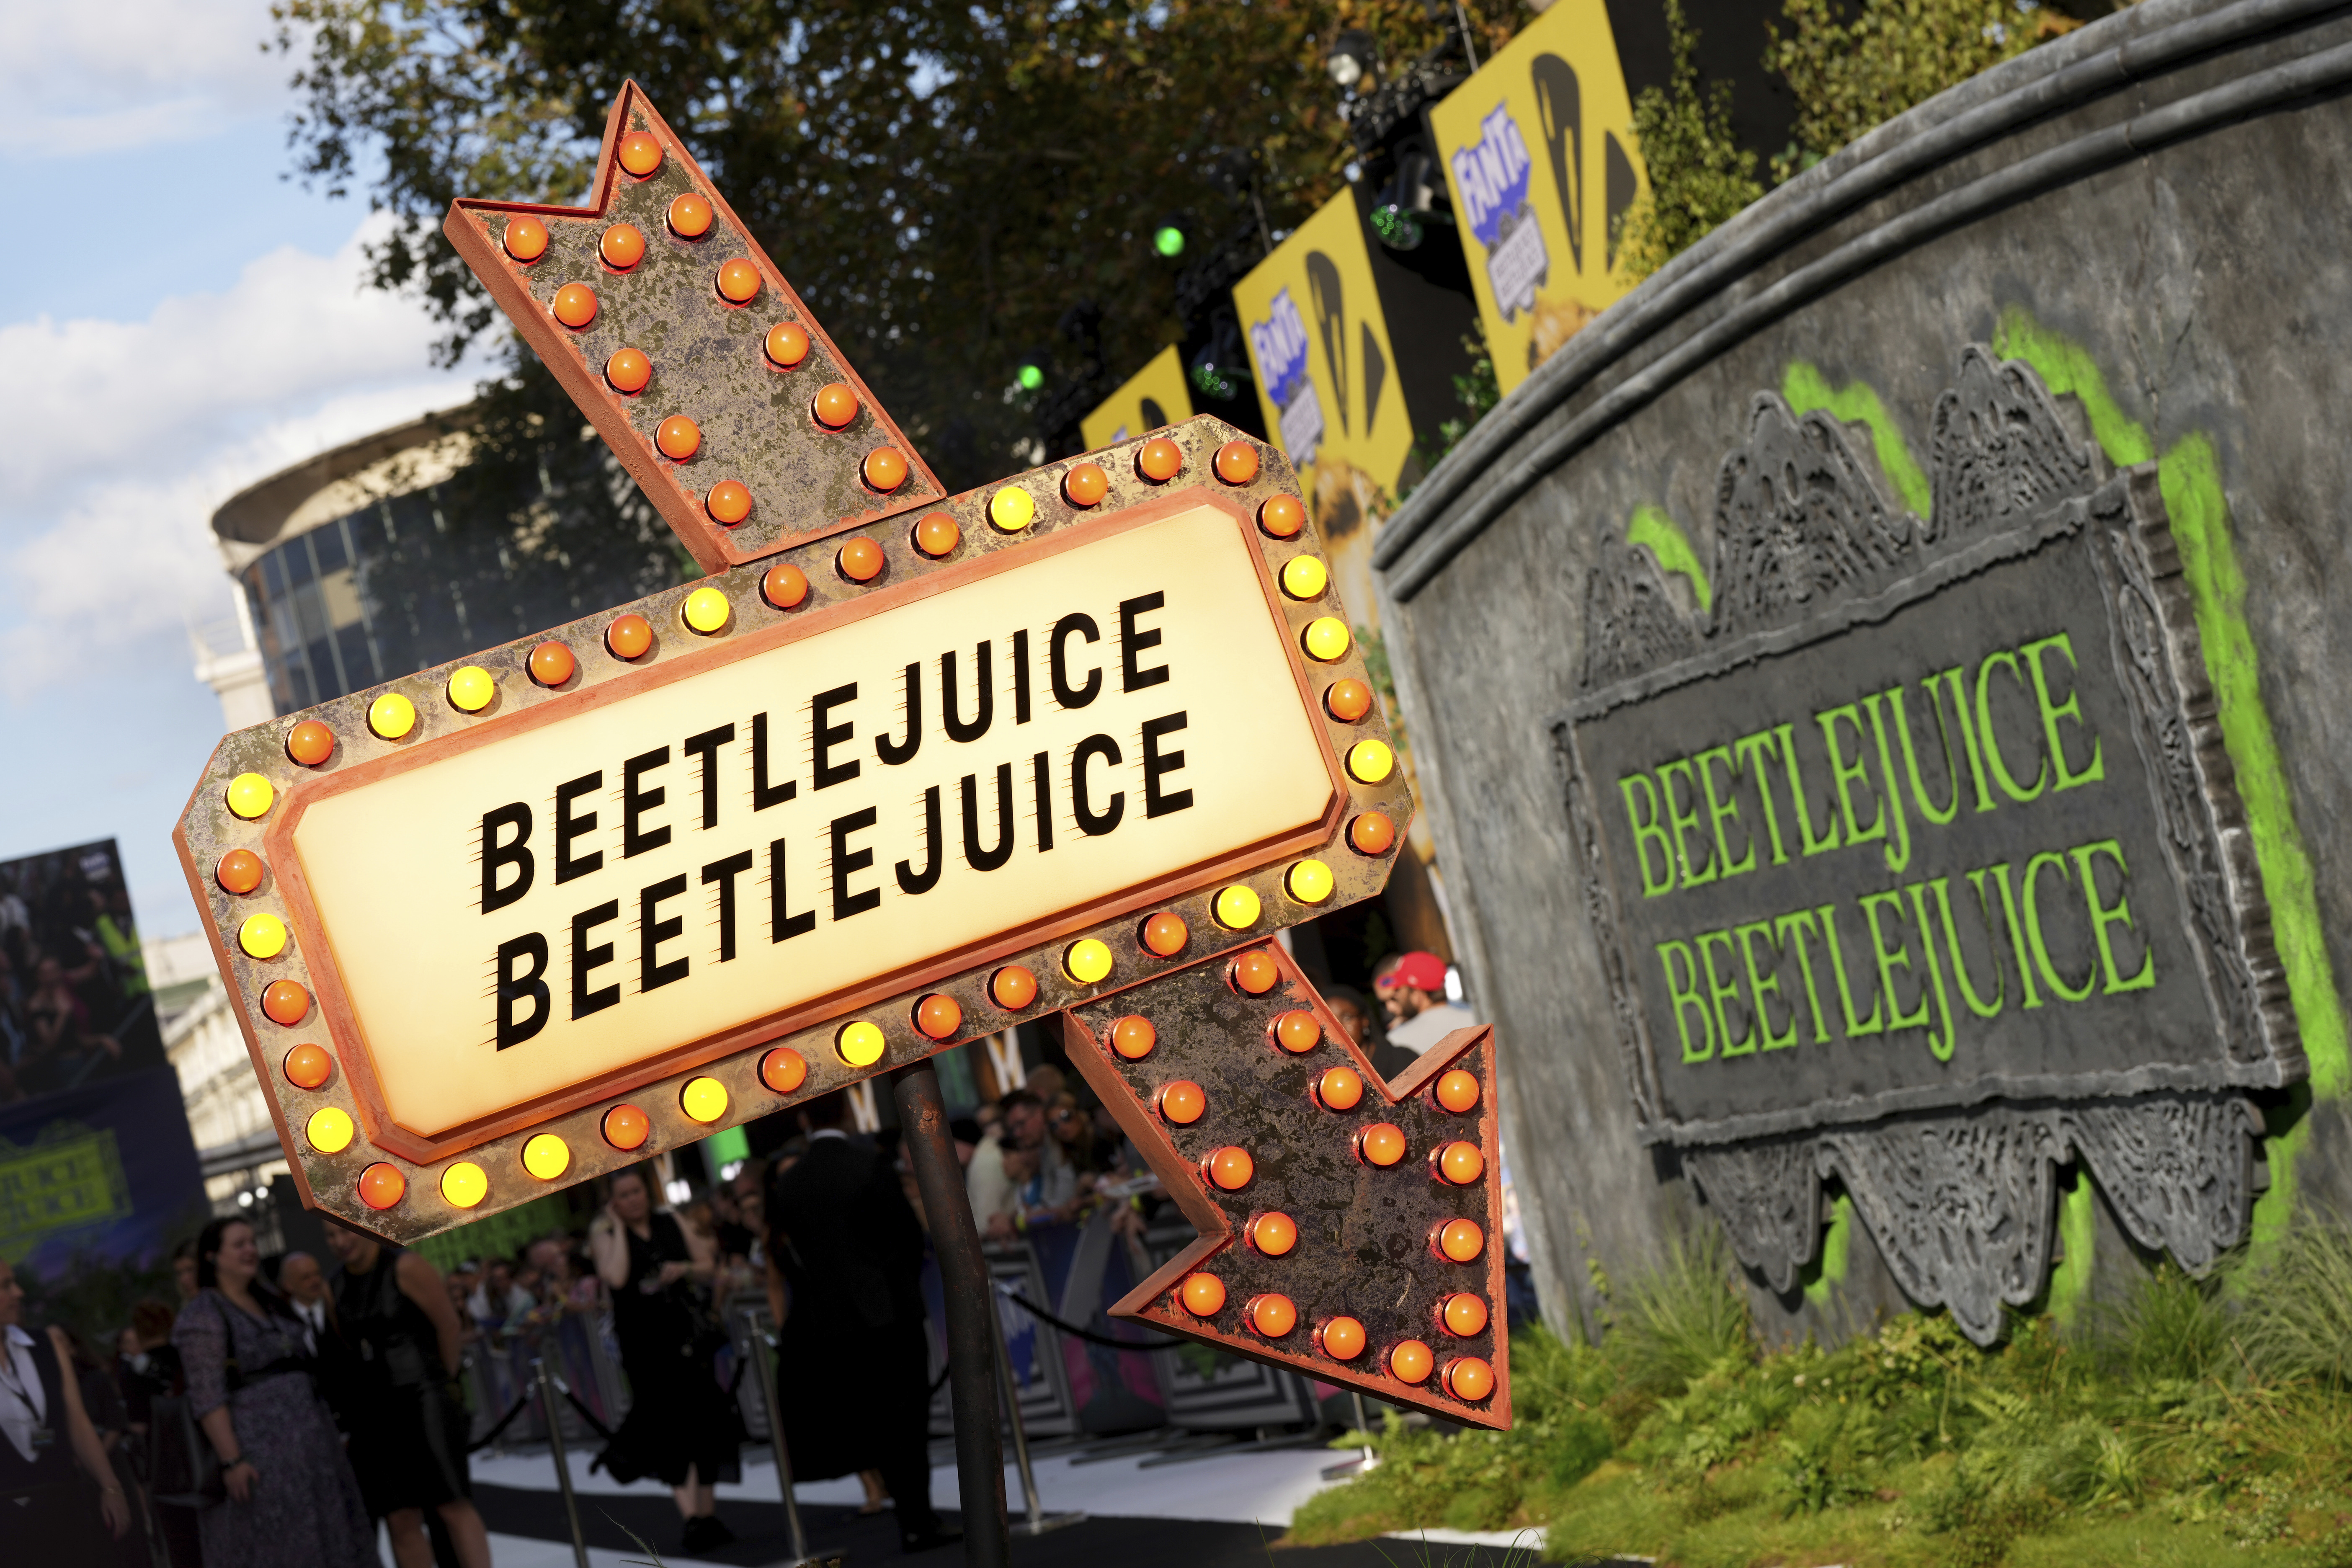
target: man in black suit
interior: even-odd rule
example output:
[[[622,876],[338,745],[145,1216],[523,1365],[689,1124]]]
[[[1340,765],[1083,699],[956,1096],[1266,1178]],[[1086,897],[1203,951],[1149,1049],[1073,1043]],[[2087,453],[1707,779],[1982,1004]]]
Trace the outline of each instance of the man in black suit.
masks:
[[[780,1324],[779,1396],[795,1477],[819,1479],[867,1468],[878,1469],[894,1502],[905,1551],[919,1552],[961,1538],[944,1530],[929,1501],[928,1346],[920,1287],[924,1234],[891,1163],[870,1144],[845,1132],[846,1097],[835,1092],[798,1108],[809,1151],[772,1179],[766,1204],[770,1297]]]

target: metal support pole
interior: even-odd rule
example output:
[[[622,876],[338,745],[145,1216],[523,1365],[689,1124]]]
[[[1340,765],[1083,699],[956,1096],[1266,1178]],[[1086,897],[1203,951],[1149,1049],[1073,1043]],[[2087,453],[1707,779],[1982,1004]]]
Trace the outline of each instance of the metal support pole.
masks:
[[[923,1204],[942,1281],[949,1353],[949,1370],[966,1563],[972,1568],[1009,1568],[1010,1548],[1002,1440],[996,1409],[997,1312],[981,1241],[948,1129],[948,1120],[934,1067],[926,1059],[891,1073],[899,1122]]]
[[[547,1426],[551,1455],[571,1531],[576,1568],[590,1568],[590,1561],[583,1532],[562,1434],[552,1379],[544,1357],[534,1357],[532,1363],[543,1415]]]
[[[793,1568],[810,1562],[810,1553],[801,1515],[798,1510],[783,1423],[779,1400],[774,1355],[761,1310],[755,1305],[740,1309],[768,1420],[773,1460],[786,1520]]]
[[[1085,1520],[1085,1513],[1076,1511],[1046,1514],[1043,1510],[1015,1386],[1012,1377],[1009,1354],[998,1358],[999,1389],[1013,1441],[1017,1468],[1024,1492],[1026,1520],[1012,1527],[1012,1532],[1031,1538]]]

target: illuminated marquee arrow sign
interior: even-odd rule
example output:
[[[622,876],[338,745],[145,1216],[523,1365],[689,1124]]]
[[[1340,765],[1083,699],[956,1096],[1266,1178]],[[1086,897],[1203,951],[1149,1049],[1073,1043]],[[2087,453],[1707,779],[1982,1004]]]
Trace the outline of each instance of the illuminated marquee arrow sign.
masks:
[[[1283,997],[1322,1020],[1321,1057],[1350,1059],[1415,1161],[1447,1127],[1494,1163],[1491,1045],[1451,1040],[1392,1090],[1380,1085],[1267,938],[1383,887],[1412,806],[1349,624],[1283,457],[1206,417],[950,499],[938,487],[634,85],[613,110],[589,210],[461,202],[447,231],[713,576],[226,737],[174,834],[297,1181],[311,1205],[398,1242],[428,1236],[1026,1020],[1069,1011],[1072,1039],[1109,1027],[1100,1010],[1167,1017],[1158,1058],[1083,1063],[1205,1235],[1186,1269],[1358,1320],[1368,1342],[1354,1358],[1304,1316],[1292,1334],[1237,1329],[1244,1302],[1202,1315],[1132,1299],[1120,1309],[1219,1344],[1489,1424],[1507,1414],[1492,1176],[1459,1188],[1358,1155],[1350,1114],[1299,1097],[1300,1055],[1253,1089],[1265,1046],[1232,1032]],[[1190,1160],[1199,1135],[1246,1122],[1263,1173],[1240,1196],[1279,1195],[1328,1292],[1266,1287]],[[1209,1094],[1208,1120],[1162,1146],[1138,1098],[1178,1061]],[[1397,1253],[1405,1231],[1452,1202],[1480,1233],[1466,1259]],[[1485,1332],[1416,1331],[1442,1287],[1496,1313]],[[1236,949],[1279,986],[1202,1002]],[[1428,1099],[1454,1055],[1475,1084],[1475,1113]],[[1420,1379],[1391,1352],[1407,1338],[1433,1348]],[[1366,1215],[1341,1223],[1329,1210],[1349,1181]]]

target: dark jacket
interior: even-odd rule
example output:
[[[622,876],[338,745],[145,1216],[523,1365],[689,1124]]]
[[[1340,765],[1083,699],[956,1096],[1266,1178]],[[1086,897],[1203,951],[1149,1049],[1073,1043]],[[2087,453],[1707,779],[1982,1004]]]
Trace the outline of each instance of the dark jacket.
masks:
[[[790,1318],[784,1331],[795,1340],[855,1336],[887,1327],[920,1323],[924,1311],[919,1285],[925,1238],[891,1163],[867,1142],[845,1138],[823,1137],[813,1140],[808,1153],[772,1184],[767,1205],[771,1252],[791,1289]]]

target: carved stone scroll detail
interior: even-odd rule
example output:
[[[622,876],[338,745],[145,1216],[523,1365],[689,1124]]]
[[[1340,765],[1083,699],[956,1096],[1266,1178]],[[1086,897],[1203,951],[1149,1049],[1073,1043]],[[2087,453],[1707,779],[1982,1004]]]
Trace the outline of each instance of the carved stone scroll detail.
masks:
[[[2047,389],[2022,362],[1999,362],[1986,347],[1971,344],[1963,349],[1955,383],[1939,396],[1931,419],[1932,512],[1922,532],[1923,541],[1958,539],[1974,531],[2016,525],[2062,501],[2088,493],[2099,480],[2098,468],[2089,448],[2074,445]]]

